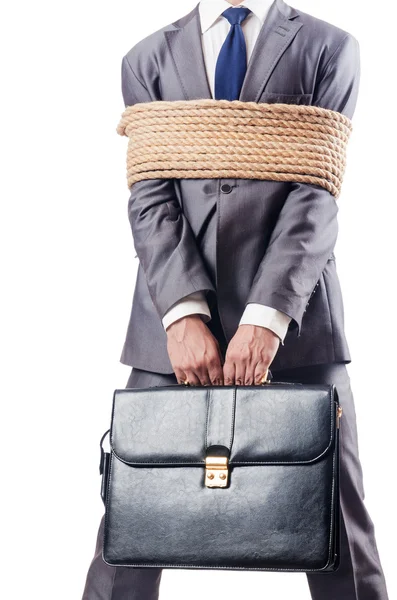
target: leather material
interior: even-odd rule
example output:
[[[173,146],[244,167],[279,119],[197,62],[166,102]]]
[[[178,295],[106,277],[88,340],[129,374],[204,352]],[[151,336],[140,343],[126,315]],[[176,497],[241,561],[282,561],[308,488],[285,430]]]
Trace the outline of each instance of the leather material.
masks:
[[[338,401],[335,387],[327,385],[274,384],[260,386],[169,386],[115,390],[110,437],[110,460],[102,477],[106,483],[103,558],[107,565],[145,567],[301,571],[310,572],[335,570],[338,564],[339,546],[339,473],[337,411]],[[206,454],[209,446],[225,446],[229,453],[229,482],[226,488],[207,488],[204,483]]]

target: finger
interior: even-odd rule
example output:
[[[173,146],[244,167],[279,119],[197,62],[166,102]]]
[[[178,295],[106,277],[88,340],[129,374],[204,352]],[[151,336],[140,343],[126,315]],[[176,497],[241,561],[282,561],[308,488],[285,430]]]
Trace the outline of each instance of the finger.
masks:
[[[210,385],[211,383],[210,377],[206,366],[204,366],[199,369],[196,369],[195,373],[199,380],[201,385]]]
[[[244,382],[244,385],[252,385],[254,382],[254,376],[256,363],[255,362],[251,362],[247,365],[246,366]]]
[[[259,385],[261,383],[261,379],[266,375],[267,375],[269,365],[263,362],[258,362],[255,368],[254,375],[254,383],[255,385]]]
[[[179,384],[184,384],[187,378],[186,374],[182,369],[175,367],[174,370],[175,375]]]
[[[210,372],[210,377],[212,385],[220,386],[224,385],[224,381],[223,370],[221,369],[215,372]]]
[[[223,366],[223,373],[224,385],[233,385],[235,382],[235,363],[229,360],[227,358]]]
[[[201,383],[199,378],[196,373],[192,370],[187,370],[186,372],[186,376],[190,385],[200,385]]]
[[[208,368],[209,377],[213,385],[223,385],[224,378],[223,371],[219,357],[218,357],[211,361]]]
[[[245,376],[246,370],[246,363],[240,360],[235,363],[235,381],[236,385],[244,385]]]

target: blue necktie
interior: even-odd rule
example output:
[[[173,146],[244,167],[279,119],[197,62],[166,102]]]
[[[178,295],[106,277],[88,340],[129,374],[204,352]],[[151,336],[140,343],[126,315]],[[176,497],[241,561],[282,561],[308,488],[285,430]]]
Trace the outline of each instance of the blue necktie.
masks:
[[[241,24],[251,11],[251,10],[245,7],[232,7],[225,10],[222,14],[230,23],[231,27],[219,53],[215,70],[215,99],[238,100],[247,67],[247,58],[245,38],[241,26]]]

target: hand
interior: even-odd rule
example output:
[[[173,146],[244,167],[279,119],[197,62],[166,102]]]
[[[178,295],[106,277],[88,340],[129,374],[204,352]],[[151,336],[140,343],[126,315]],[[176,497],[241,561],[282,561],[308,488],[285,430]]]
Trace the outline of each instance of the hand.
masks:
[[[244,324],[239,326],[228,346],[223,367],[224,379],[224,385],[244,385],[259,384],[263,376],[267,371],[275,356],[279,347],[280,342],[280,338],[270,330],[264,327]]]
[[[190,385],[223,385],[223,379],[222,360],[219,343],[198,314],[184,317],[172,323],[166,330],[168,338],[167,345],[168,354],[178,382],[182,383],[187,379]]]

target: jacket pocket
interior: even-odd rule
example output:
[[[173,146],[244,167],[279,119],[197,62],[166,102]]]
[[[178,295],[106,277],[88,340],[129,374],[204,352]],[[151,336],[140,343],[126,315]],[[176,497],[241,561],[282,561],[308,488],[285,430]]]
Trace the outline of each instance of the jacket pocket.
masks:
[[[278,103],[295,104],[299,104],[310,105],[312,98],[312,94],[289,94],[274,92],[266,92],[262,94],[260,101],[264,103]]]

